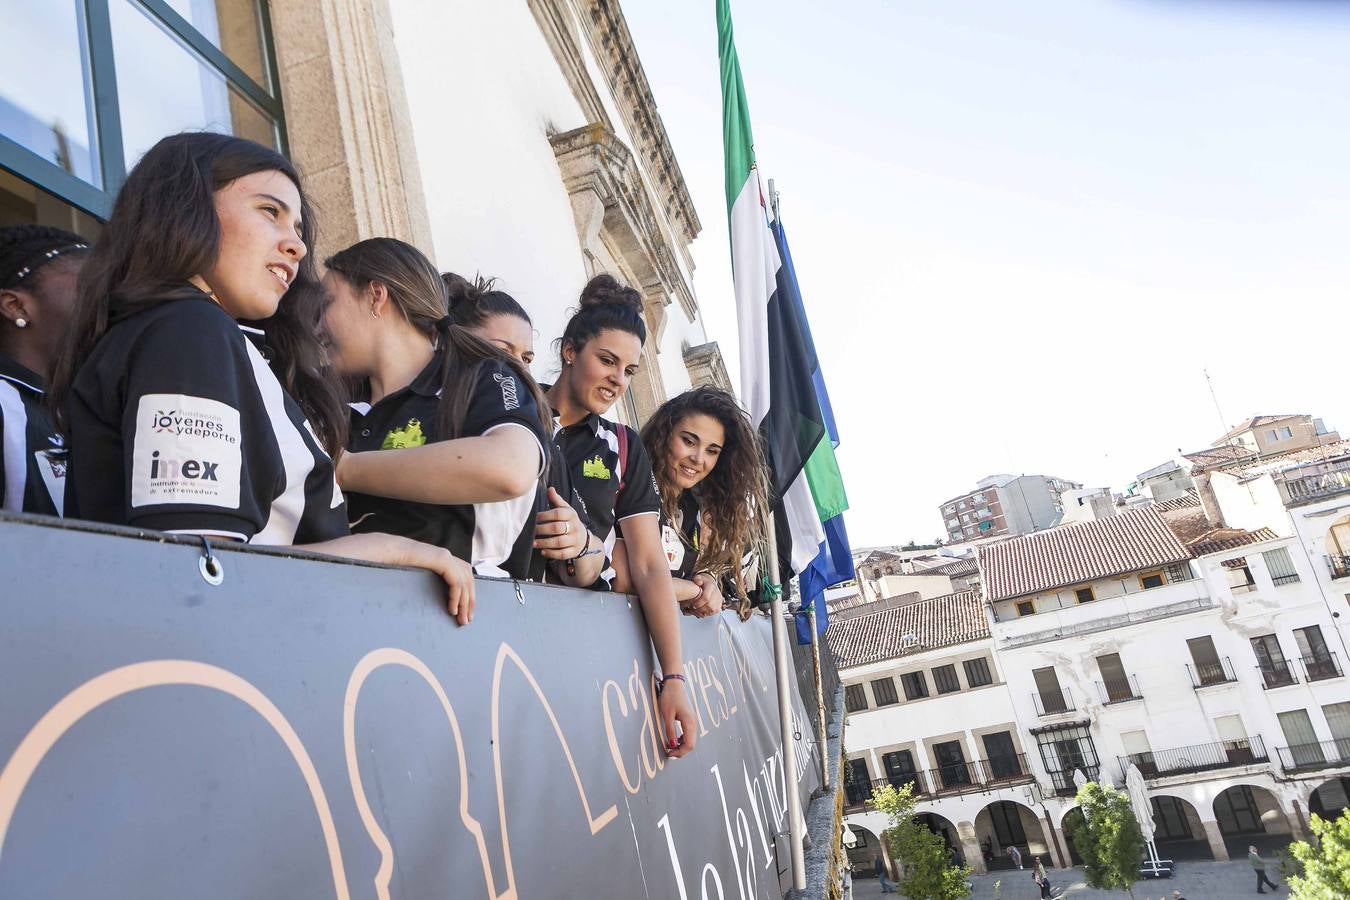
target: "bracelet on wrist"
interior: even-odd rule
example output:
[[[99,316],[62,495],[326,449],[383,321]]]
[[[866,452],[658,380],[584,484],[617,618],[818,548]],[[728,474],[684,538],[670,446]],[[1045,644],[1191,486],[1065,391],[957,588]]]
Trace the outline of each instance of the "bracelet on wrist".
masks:
[[[678,681],[687,686],[687,681],[685,676],[680,673],[671,673],[663,676],[659,681],[658,693],[663,690],[667,681]]]

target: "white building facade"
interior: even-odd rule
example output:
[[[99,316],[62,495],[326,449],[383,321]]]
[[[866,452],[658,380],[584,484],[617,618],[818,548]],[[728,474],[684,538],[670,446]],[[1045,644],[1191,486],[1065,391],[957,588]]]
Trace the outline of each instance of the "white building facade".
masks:
[[[883,638],[877,646],[891,654],[876,660],[857,624],[835,623],[831,628],[852,710],[844,737],[852,779],[847,821],[875,838],[886,823],[865,808],[862,778],[898,784],[906,780],[893,752],[908,748],[924,775],[918,808],[976,871],[1010,866],[1009,845],[1059,867],[1076,858],[1064,823],[1074,813],[1075,772],[1121,784],[1128,764],[1139,766],[1152,796],[1160,853],[1175,858],[1230,858],[1252,843],[1268,850],[1306,832],[1309,813],[1329,813],[1350,805],[1350,687],[1344,673],[1346,654],[1333,600],[1334,571],[1294,536],[1263,525],[1245,530],[1207,522],[1194,495],[1161,507],[1124,511],[1105,520],[1072,524],[981,548],[980,560],[987,635],[932,649]],[[903,687],[920,671],[931,685],[936,668],[987,655],[991,684],[911,700]],[[1018,766],[995,765],[984,735],[1005,730]],[[1317,517],[1325,540],[1335,541],[1337,512]],[[970,764],[965,784],[949,745],[955,740]],[[883,622],[890,613],[854,610],[855,620]],[[894,703],[879,704],[890,696],[884,677],[900,686]]]

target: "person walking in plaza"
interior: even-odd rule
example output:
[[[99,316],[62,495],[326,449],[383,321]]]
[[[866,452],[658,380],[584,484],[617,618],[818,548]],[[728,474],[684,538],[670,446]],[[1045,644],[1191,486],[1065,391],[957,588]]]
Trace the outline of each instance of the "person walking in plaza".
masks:
[[[1040,857],[1036,857],[1033,869],[1033,881],[1038,887],[1040,892],[1039,897],[1044,898],[1052,898],[1052,888],[1042,861]]]
[[[1278,890],[1279,886],[1268,879],[1265,870],[1265,862],[1260,855],[1255,845],[1248,847],[1248,858],[1255,872],[1257,880],[1257,893],[1264,894],[1264,887],[1268,886],[1273,890]]]
[[[880,856],[874,857],[874,867],[881,889],[882,893],[895,893],[896,889],[894,884],[888,878],[885,865],[883,860]]]
[[[1008,856],[1019,871],[1024,868],[1020,851],[1015,845],[1010,845],[1008,848]]]

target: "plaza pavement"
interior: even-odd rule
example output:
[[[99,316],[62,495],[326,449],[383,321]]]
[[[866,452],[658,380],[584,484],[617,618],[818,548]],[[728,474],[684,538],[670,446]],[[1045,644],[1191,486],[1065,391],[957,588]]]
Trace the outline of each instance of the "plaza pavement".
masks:
[[[1134,884],[1134,900],[1171,900],[1173,890],[1180,890],[1187,900],[1231,900],[1235,897],[1256,896],[1254,873],[1247,860],[1177,862],[1177,871],[1171,879],[1142,880]],[[974,886],[972,900],[1034,900],[1040,896],[1028,870],[1006,871],[970,878]],[[1050,881],[1058,891],[1057,896],[1082,900],[1097,900],[1101,898],[1129,898],[1125,891],[1101,891],[1086,887],[1082,868],[1049,870]],[[854,881],[853,895],[859,900],[884,897],[902,900],[899,894],[882,894],[876,878],[859,878]],[[1267,875],[1281,887],[1276,893],[1266,889],[1266,896],[1288,897],[1288,890],[1277,870],[1268,867]],[[1001,882],[1001,890],[995,894],[995,882]]]

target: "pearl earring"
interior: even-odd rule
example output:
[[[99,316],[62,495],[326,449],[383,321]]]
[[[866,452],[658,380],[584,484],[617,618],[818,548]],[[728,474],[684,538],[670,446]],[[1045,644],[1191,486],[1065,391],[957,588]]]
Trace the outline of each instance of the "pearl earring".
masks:
[[[28,324],[27,320],[24,318],[18,318],[14,321],[16,326],[21,329],[26,328]]]

